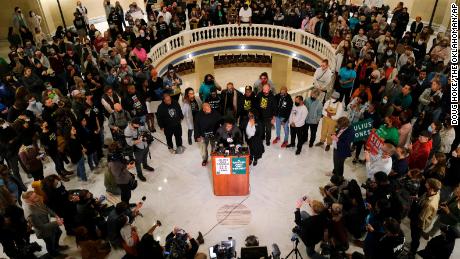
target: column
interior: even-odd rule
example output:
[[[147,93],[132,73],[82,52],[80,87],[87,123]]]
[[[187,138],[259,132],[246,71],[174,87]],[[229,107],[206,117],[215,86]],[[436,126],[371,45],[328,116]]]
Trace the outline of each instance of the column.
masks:
[[[276,54],[272,54],[272,71],[271,80],[275,83],[276,87],[276,91],[278,92],[281,87],[286,86],[290,91],[291,87],[292,65],[292,58],[287,56]]]
[[[214,75],[214,55],[210,54],[209,55],[199,56],[194,58],[195,66],[195,77],[196,75],[195,82],[196,82],[193,88],[197,91],[198,91],[201,84],[206,74],[210,74]]]

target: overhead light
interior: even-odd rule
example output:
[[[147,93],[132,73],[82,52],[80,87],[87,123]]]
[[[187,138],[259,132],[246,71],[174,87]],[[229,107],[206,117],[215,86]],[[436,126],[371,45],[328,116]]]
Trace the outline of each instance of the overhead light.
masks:
[[[191,52],[189,55],[188,53],[188,57],[190,60],[193,56],[193,54]]]
[[[298,54],[293,52],[291,55],[292,57],[296,57],[297,55]]]
[[[240,49],[244,50],[245,48],[246,50],[246,46],[244,45],[240,45]]]

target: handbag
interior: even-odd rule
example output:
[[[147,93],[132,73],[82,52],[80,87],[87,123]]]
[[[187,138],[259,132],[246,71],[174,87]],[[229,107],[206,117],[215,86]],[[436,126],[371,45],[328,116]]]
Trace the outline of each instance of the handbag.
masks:
[[[130,172],[131,177],[128,183],[128,185],[130,189],[131,190],[135,190],[137,188],[138,184],[137,180],[135,179],[135,175],[131,173]]]

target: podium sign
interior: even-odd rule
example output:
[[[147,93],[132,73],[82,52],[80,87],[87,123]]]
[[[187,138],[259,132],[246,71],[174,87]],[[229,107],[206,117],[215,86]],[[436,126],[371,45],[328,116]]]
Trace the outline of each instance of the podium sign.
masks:
[[[232,166],[231,168],[232,174],[246,174],[246,159],[241,157],[233,157],[231,160]]]
[[[230,165],[230,158],[226,157],[222,157],[224,158],[217,158],[215,159],[216,173],[217,175],[226,174],[230,174],[231,170]]]
[[[211,159],[212,157],[212,173],[214,194],[218,196],[244,196],[249,194],[249,155],[239,156],[224,156],[212,154]]]

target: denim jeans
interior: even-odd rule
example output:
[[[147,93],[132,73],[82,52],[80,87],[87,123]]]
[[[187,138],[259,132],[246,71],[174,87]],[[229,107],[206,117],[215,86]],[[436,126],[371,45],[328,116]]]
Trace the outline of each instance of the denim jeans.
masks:
[[[85,161],[83,155],[79,161],[78,161],[76,165],[77,165],[77,175],[79,178],[80,179],[84,181],[87,181],[87,177],[86,175],[84,161]]]
[[[89,166],[91,170],[94,170],[95,167],[98,166],[99,162],[98,156],[96,151],[95,151],[92,153],[87,155],[88,163]]]
[[[281,131],[281,127],[283,127],[284,133],[284,142],[286,142],[288,141],[289,133],[289,124],[286,118],[286,121],[283,126],[282,123],[281,124],[283,118],[277,116],[276,118],[275,116],[275,121],[276,137],[280,138]]]

